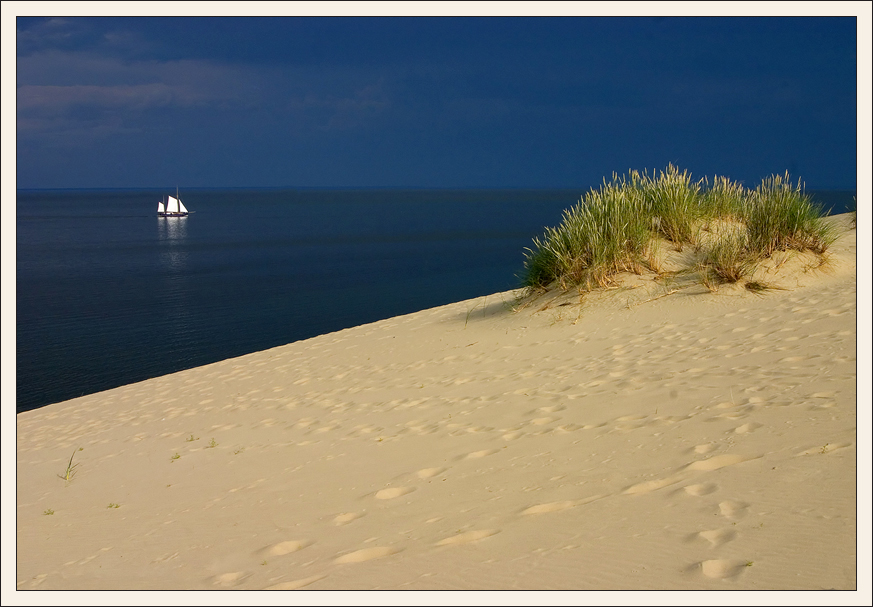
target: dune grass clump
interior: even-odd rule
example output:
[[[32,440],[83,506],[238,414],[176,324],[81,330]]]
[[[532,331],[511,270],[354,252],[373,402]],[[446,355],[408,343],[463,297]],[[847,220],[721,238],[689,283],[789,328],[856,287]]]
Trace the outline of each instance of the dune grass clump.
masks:
[[[799,181],[797,186],[792,186],[787,172],[784,177],[777,175],[764,179],[761,185],[753,192],[747,205],[744,219],[749,233],[749,247],[767,257],[779,250],[809,250],[822,255],[835,240],[836,235],[832,227],[822,221],[822,209],[813,203],[811,199],[803,193]]]
[[[587,288],[608,285],[612,276],[623,271],[639,271],[651,236],[651,227],[641,187],[635,182],[630,184],[614,175],[613,180],[586,194],[578,204],[564,212],[563,221],[557,228],[547,228],[543,237],[534,239],[535,249],[528,249],[525,282],[530,287],[545,287],[556,281],[565,289],[573,285],[583,285]]]
[[[702,282],[711,290],[716,290],[719,285],[729,283],[735,283],[749,275],[753,274],[758,264],[759,258],[749,250],[748,236],[745,231],[731,231],[726,235],[717,239],[709,248],[704,251],[699,267]]]
[[[649,216],[653,219],[654,227],[681,251],[683,243],[695,243],[695,224],[702,216],[704,210],[700,198],[700,182],[693,182],[687,171],[681,172],[670,163],[657,179],[644,174],[642,180],[643,194]]]
[[[707,218],[717,218],[733,220],[741,220],[744,214],[744,210],[749,198],[749,193],[742,185],[731,181],[726,176],[715,176],[711,185],[707,187],[701,197],[701,205]]]
[[[831,225],[823,221],[823,211],[804,194],[799,182],[793,187],[787,174],[767,178],[753,191],[724,177],[714,177],[712,184],[692,181],[690,174],[669,164],[657,177],[631,170],[625,178],[613,174],[612,180],[589,192],[573,207],[564,212],[562,223],[534,239],[534,248],[526,249],[523,285],[536,291],[555,285],[565,290],[574,286],[582,290],[608,286],[617,274],[631,271],[639,274],[644,267],[659,273],[656,252],[661,238],[669,241],[678,252],[685,244],[693,245],[698,258],[694,267],[704,284],[712,290],[725,283],[734,283],[752,276],[762,260],[781,250],[811,251],[823,255],[837,236]],[[711,233],[704,238],[700,237],[704,230]]]

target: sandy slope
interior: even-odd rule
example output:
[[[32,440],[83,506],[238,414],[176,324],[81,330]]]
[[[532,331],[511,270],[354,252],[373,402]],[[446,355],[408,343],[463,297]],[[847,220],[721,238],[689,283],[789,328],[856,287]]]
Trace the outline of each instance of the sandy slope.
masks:
[[[836,245],[830,272],[787,268],[777,283],[787,288],[759,294],[725,287],[715,295],[690,286],[664,298],[665,288],[650,282],[585,298],[544,296],[513,312],[511,293],[462,302],[339,332],[17,415],[17,583],[19,589],[294,589],[850,589],[856,587],[856,340],[855,231],[848,231]],[[71,483],[59,478],[72,453],[77,467]]]

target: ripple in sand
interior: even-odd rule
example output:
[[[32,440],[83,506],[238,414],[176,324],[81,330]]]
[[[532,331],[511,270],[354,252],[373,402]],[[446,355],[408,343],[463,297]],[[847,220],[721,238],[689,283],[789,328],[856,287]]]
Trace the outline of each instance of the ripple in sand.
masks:
[[[387,547],[374,547],[355,551],[337,558],[334,562],[339,564],[356,563],[363,562],[392,555],[400,552],[403,548]]]
[[[447,538],[437,542],[436,546],[457,545],[471,543],[494,535],[500,532],[499,530],[487,529],[485,530],[481,530],[471,531]]]
[[[835,451],[849,447],[853,444],[851,443],[825,443],[824,445],[811,448],[799,453],[798,456],[803,456],[820,454],[822,455],[834,452]]]
[[[529,421],[530,425],[544,425],[555,421],[560,418],[546,417],[541,418],[536,418]]]
[[[712,457],[706,460],[694,462],[688,465],[688,468],[692,470],[711,471],[757,458],[761,456],[745,456],[737,454],[725,454]]]
[[[265,590],[292,590],[302,588],[326,577],[325,575],[318,575],[287,582],[279,583],[265,588]]]
[[[636,484],[629,487],[622,492],[625,494],[639,494],[651,492],[684,480],[680,477],[667,477],[667,478],[652,480]]]

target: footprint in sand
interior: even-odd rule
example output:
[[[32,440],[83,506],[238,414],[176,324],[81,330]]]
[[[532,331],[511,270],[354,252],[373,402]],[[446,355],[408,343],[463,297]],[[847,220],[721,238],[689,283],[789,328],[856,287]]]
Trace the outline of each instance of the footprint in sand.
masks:
[[[734,429],[732,433],[740,434],[744,434],[752,432],[758,428],[762,427],[762,424],[755,422],[751,422],[742,425]]]
[[[238,572],[230,572],[214,576],[210,579],[212,584],[226,587],[235,586],[239,584],[252,574],[240,571]]]
[[[708,541],[712,547],[717,547],[736,538],[736,532],[731,529],[718,529],[716,530],[710,530],[697,533],[694,537],[704,539]]]
[[[435,467],[437,468],[428,468],[419,470],[416,474],[419,479],[424,479],[431,478],[445,471],[445,468]]]
[[[534,505],[526,509],[519,514],[524,515],[535,515],[554,512],[558,512],[564,510],[574,507],[588,504],[603,498],[604,495],[600,494],[577,500],[558,501]]]
[[[710,483],[706,483],[702,484],[695,484],[684,487],[684,491],[689,494],[698,497],[710,494],[718,490],[718,485]]]
[[[302,588],[326,577],[325,575],[318,575],[287,582],[278,583],[264,589],[266,590],[293,590]]]
[[[537,418],[533,419],[528,422],[531,425],[539,426],[548,424],[554,421],[556,421],[561,418],[553,417],[543,417],[541,418]]]
[[[804,356],[795,356],[793,357],[787,357],[780,360],[779,362],[799,362],[801,361],[806,360],[810,357]]]
[[[737,420],[742,419],[747,417],[747,414],[742,410],[738,410],[720,414],[715,417],[710,419],[709,421],[732,420]]]
[[[410,493],[416,490],[414,487],[394,487],[381,490],[375,494],[375,498],[381,500],[387,500],[396,498]]]
[[[614,421],[622,422],[626,422],[641,421],[647,418],[647,415],[628,415],[619,417]]]
[[[437,546],[458,545],[472,543],[499,533],[499,530],[487,529],[466,532],[461,534],[444,539],[436,543]]]
[[[704,561],[700,564],[702,572],[706,577],[717,579],[722,579],[739,576],[747,567],[751,566],[751,561],[739,561],[722,559]]]
[[[719,503],[719,510],[722,515],[730,519],[739,519],[745,517],[748,512],[749,504],[742,502],[732,500],[728,500]]]
[[[403,548],[387,547],[373,547],[359,550],[346,554],[335,559],[334,562],[338,564],[358,563],[389,556],[400,552]]]
[[[566,501],[562,501],[540,504],[530,507],[521,512],[522,515],[527,515],[548,513],[562,511],[574,507],[577,502],[570,500]]]
[[[289,541],[284,541],[265,548],[266,553],[272,556],[280,556],[295,552],[309,546],[312,542],[305,540],[293,540]]]
[[[709,453],[716,449],[716,445],[712,444],[703,444],[694,446],[693,451],[698,454],[704,454]]]
[[[333,519],[334,523],[338,526],[347,524],[365,515],[361,513],[351,512],[349,513],[345,513],[338,515]]]
[[[488,450],[483,450],[470,453],[463,457],[462,459],[476,459],[484,457],[498,452],[498,449],[486,449]]]

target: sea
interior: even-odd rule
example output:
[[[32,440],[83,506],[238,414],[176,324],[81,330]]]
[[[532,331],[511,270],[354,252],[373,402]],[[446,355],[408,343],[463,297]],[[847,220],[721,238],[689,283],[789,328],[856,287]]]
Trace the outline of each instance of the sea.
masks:
[[[520,287],[525,250],[546,227],[559,224],[564,210],[576,204],[587,188],[546,190],[222,189],[184,189],[179,194],[191,214],[182,218],[157,217],[157,202],[176,190],[17,190],[16,214],[16,411],[22,412],[85,395],[407,313]],[[807,192],[834,214],[854,208],[855,191]]]

